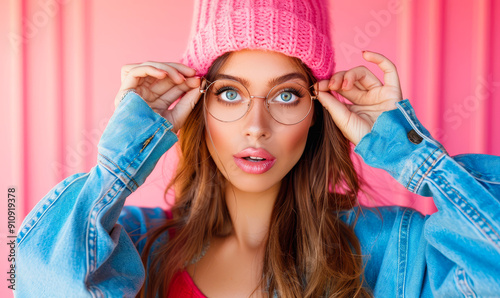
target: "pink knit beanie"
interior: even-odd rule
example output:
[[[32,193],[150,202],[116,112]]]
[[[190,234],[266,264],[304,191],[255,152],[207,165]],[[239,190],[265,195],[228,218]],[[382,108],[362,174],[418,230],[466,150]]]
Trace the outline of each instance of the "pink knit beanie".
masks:
[[[334,63],[334,55],[329,30],[328,9],[326,1],[318,0],[196,0],[195,3],[192,30],[187,49],[182,58],[182,62],[197,70],[198,75],[203,76],[216,58],[227,52],[245,49],[258,49],[275,51],[290,56],[299,58],[310,68],[317,79],[329,79],[333,71]]]

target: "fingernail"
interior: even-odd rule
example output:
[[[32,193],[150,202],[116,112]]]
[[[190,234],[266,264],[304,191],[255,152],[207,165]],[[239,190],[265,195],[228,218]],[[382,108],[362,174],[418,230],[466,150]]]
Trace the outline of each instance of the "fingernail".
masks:
[[[328,86],[329,88],[330,90],[331,88],[335,82],[335,80],[336,79],[332,78],[331,79]]]
[[[345,78],[342,85],[342,89],[345,89],[347,86],[348,82]]]

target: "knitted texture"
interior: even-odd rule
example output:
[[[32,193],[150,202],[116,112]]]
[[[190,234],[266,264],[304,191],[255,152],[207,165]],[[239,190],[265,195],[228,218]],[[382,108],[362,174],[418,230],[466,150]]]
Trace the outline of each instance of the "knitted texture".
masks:
[[[187,49],[184,54],[181,62],[197,70],[199,76],[205,75],[215,59],[226,52],[248,49],[258,49],[275,51],[290,56],[299,58],[310,68],[317,79],[326,79],[331,76],[334,66],[334,54],[329,31],[328,9],[326,1],[318,0],[195,0],[193,23]]]

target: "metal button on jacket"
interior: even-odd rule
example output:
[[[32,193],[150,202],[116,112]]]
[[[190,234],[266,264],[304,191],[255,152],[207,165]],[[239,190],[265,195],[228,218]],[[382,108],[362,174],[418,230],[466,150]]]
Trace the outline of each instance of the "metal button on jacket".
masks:
[[[423,138],[413,129],[408,132],[407,136],[410,141],[415,144],[420,144],[422,142]]]

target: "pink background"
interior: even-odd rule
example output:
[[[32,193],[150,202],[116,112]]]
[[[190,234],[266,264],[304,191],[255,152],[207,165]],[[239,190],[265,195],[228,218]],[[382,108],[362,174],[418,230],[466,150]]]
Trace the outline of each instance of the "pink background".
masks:
[[[3,93],[0,114],[1,139],[0,156],[1,162],[0,185],[6,199],[8,187],[17,187],[17,228],[28,211],[55,185],[70,174],[88,171],[96,162],[96,147],[98,139],[114,109],[113,100],[120,83],[120,67],[125,64],[148,61],[177,61],[186,45],[191,19],[192,1],[156,0],[143,1],[121,0],[93,1],[73,0],[0,0],[0,66],[0,89]],[[493,0],[353,0],[331,2],[332,24],[338,70],[361,65],[360,51],[366,49],[383,53],[398,65],[405,99],[410,98],[420,120],[447,149],[451,155],[473,152],[500,155],[500,100],[500,57],[494,53],[500,53],[500,20],[493,17],[500,15],[500,2]],[[426,213],[434,212],[433,200],[408,194],[385,173],[361,165],[363,173],[373,189],[370,204],[395,204],[412,206]],[[164,206],[163,191],[174,167],[175,156],[171,153],[161,159],[156,169],[143,186],[128,199],[128,204],[148,206]],[[0,297],[12,297],[12,292],[7,287],[7,205],[5,199],[0,202]]]

